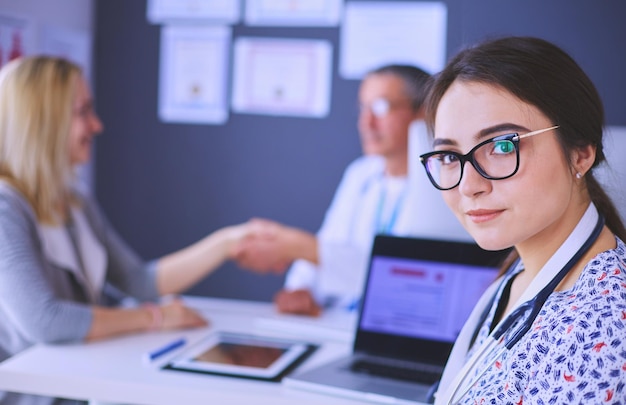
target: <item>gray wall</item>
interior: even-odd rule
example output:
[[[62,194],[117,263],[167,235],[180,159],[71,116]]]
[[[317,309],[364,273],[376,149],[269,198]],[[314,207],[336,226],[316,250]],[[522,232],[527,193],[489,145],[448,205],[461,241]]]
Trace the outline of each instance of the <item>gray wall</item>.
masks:
[[[96,165],[96,193],[111,221],[126,240],[145,258],[157,257],[193,242],[212,230],[256,216],[267,217],[312,231],[317,230],[345,166],[360,153],[355,123],[357,118],[356,99],[358,82],[341,79],[337,74],[339,28],[283,28],[234,26],[234,38],[240,35],[328,39],[334,45],[331,112],[325,119],[270,117],[231,113],[228,122],[221,126],[162,124],[157,118],[159,27],[147,23],[145,1],[99,0],[96,4],[95,70],[98,111],[105,124],[105,131],[97,142]],[[484,0],[449,0],[448,5],[448,55],[452,55],[462,46],[489,36],[509,34],[538,36],[553,41],[571,53],[592,78],[605,102],[608,125],[626,125],[626,47],[623,40],[626,36],[626,3],[621,0],[530,0],[522,1]],[[282,282],[281,276],[260,276],[244,271],[229,263],[191,290],[193,294],[269,301]]]
[[[91,32],[93,27],[93,18],[94,0],[0,0],[0,12],[23,17],[33,18],[35,23],[40,24],[50,24],[58,27]]]

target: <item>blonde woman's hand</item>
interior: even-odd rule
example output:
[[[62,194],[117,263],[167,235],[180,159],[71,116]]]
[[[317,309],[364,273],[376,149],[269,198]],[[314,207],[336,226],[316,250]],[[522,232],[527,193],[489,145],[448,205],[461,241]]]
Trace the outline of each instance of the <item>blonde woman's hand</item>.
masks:
[[[245,240],[257,238],[271,238],[276,234],[279,224],[263,219],[252,219],[240,224],[228,226],[218,231],[222,233],[227,244],[227,255],[229,259],[236,259],[240,253]]]
[[[208,321],[196,311],[188,307],[179,299],[172,299],[171,301],[160,306],[162,317],[162,325],[161,329],[166,330],[201,327],[208,325]]]

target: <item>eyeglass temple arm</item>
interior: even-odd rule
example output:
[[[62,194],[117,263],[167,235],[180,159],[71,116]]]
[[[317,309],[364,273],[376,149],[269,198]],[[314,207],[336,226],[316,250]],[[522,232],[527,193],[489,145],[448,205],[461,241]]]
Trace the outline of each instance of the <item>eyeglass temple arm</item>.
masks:
[[[552,130],[559,128],[559,126],[557,125],[551,127],[534,131],[528,133],[523,135],[518,135],[518,139],[520,139],[530,137],[536,135]]]

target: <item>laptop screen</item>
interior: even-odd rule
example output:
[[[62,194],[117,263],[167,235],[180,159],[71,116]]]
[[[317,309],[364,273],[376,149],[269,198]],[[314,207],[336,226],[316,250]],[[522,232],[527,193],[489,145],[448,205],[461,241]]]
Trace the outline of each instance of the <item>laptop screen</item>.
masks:
[[[354,349],[358,351],[383,356],[438,363],[445,363],[454,342],[474,306],[484,291],[496,278],[500,264],[507,252],[488,252],[471,243],[387,236],[377,236],[373,245],[367,281],[364,291]]]
[[[370,286],[367,290],[360,325],[361,329],[375,332],[454,342],[475,304],[485,290],[495,280],[494,268],[455,263],[443,263],[434,261],[377,256],[372,259],[369,279]]]

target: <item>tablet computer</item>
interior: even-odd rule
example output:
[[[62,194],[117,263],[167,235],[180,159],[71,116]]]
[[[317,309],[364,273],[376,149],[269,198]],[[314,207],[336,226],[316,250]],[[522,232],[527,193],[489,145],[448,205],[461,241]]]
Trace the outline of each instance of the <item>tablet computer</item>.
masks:
[[[314,344],[287,339],[227,332],[217,332],[208,336],[172,360],[165,368],[172,370],[187,371],[272,381],[280,381],[284,375],[293,369],[318,347]]]

